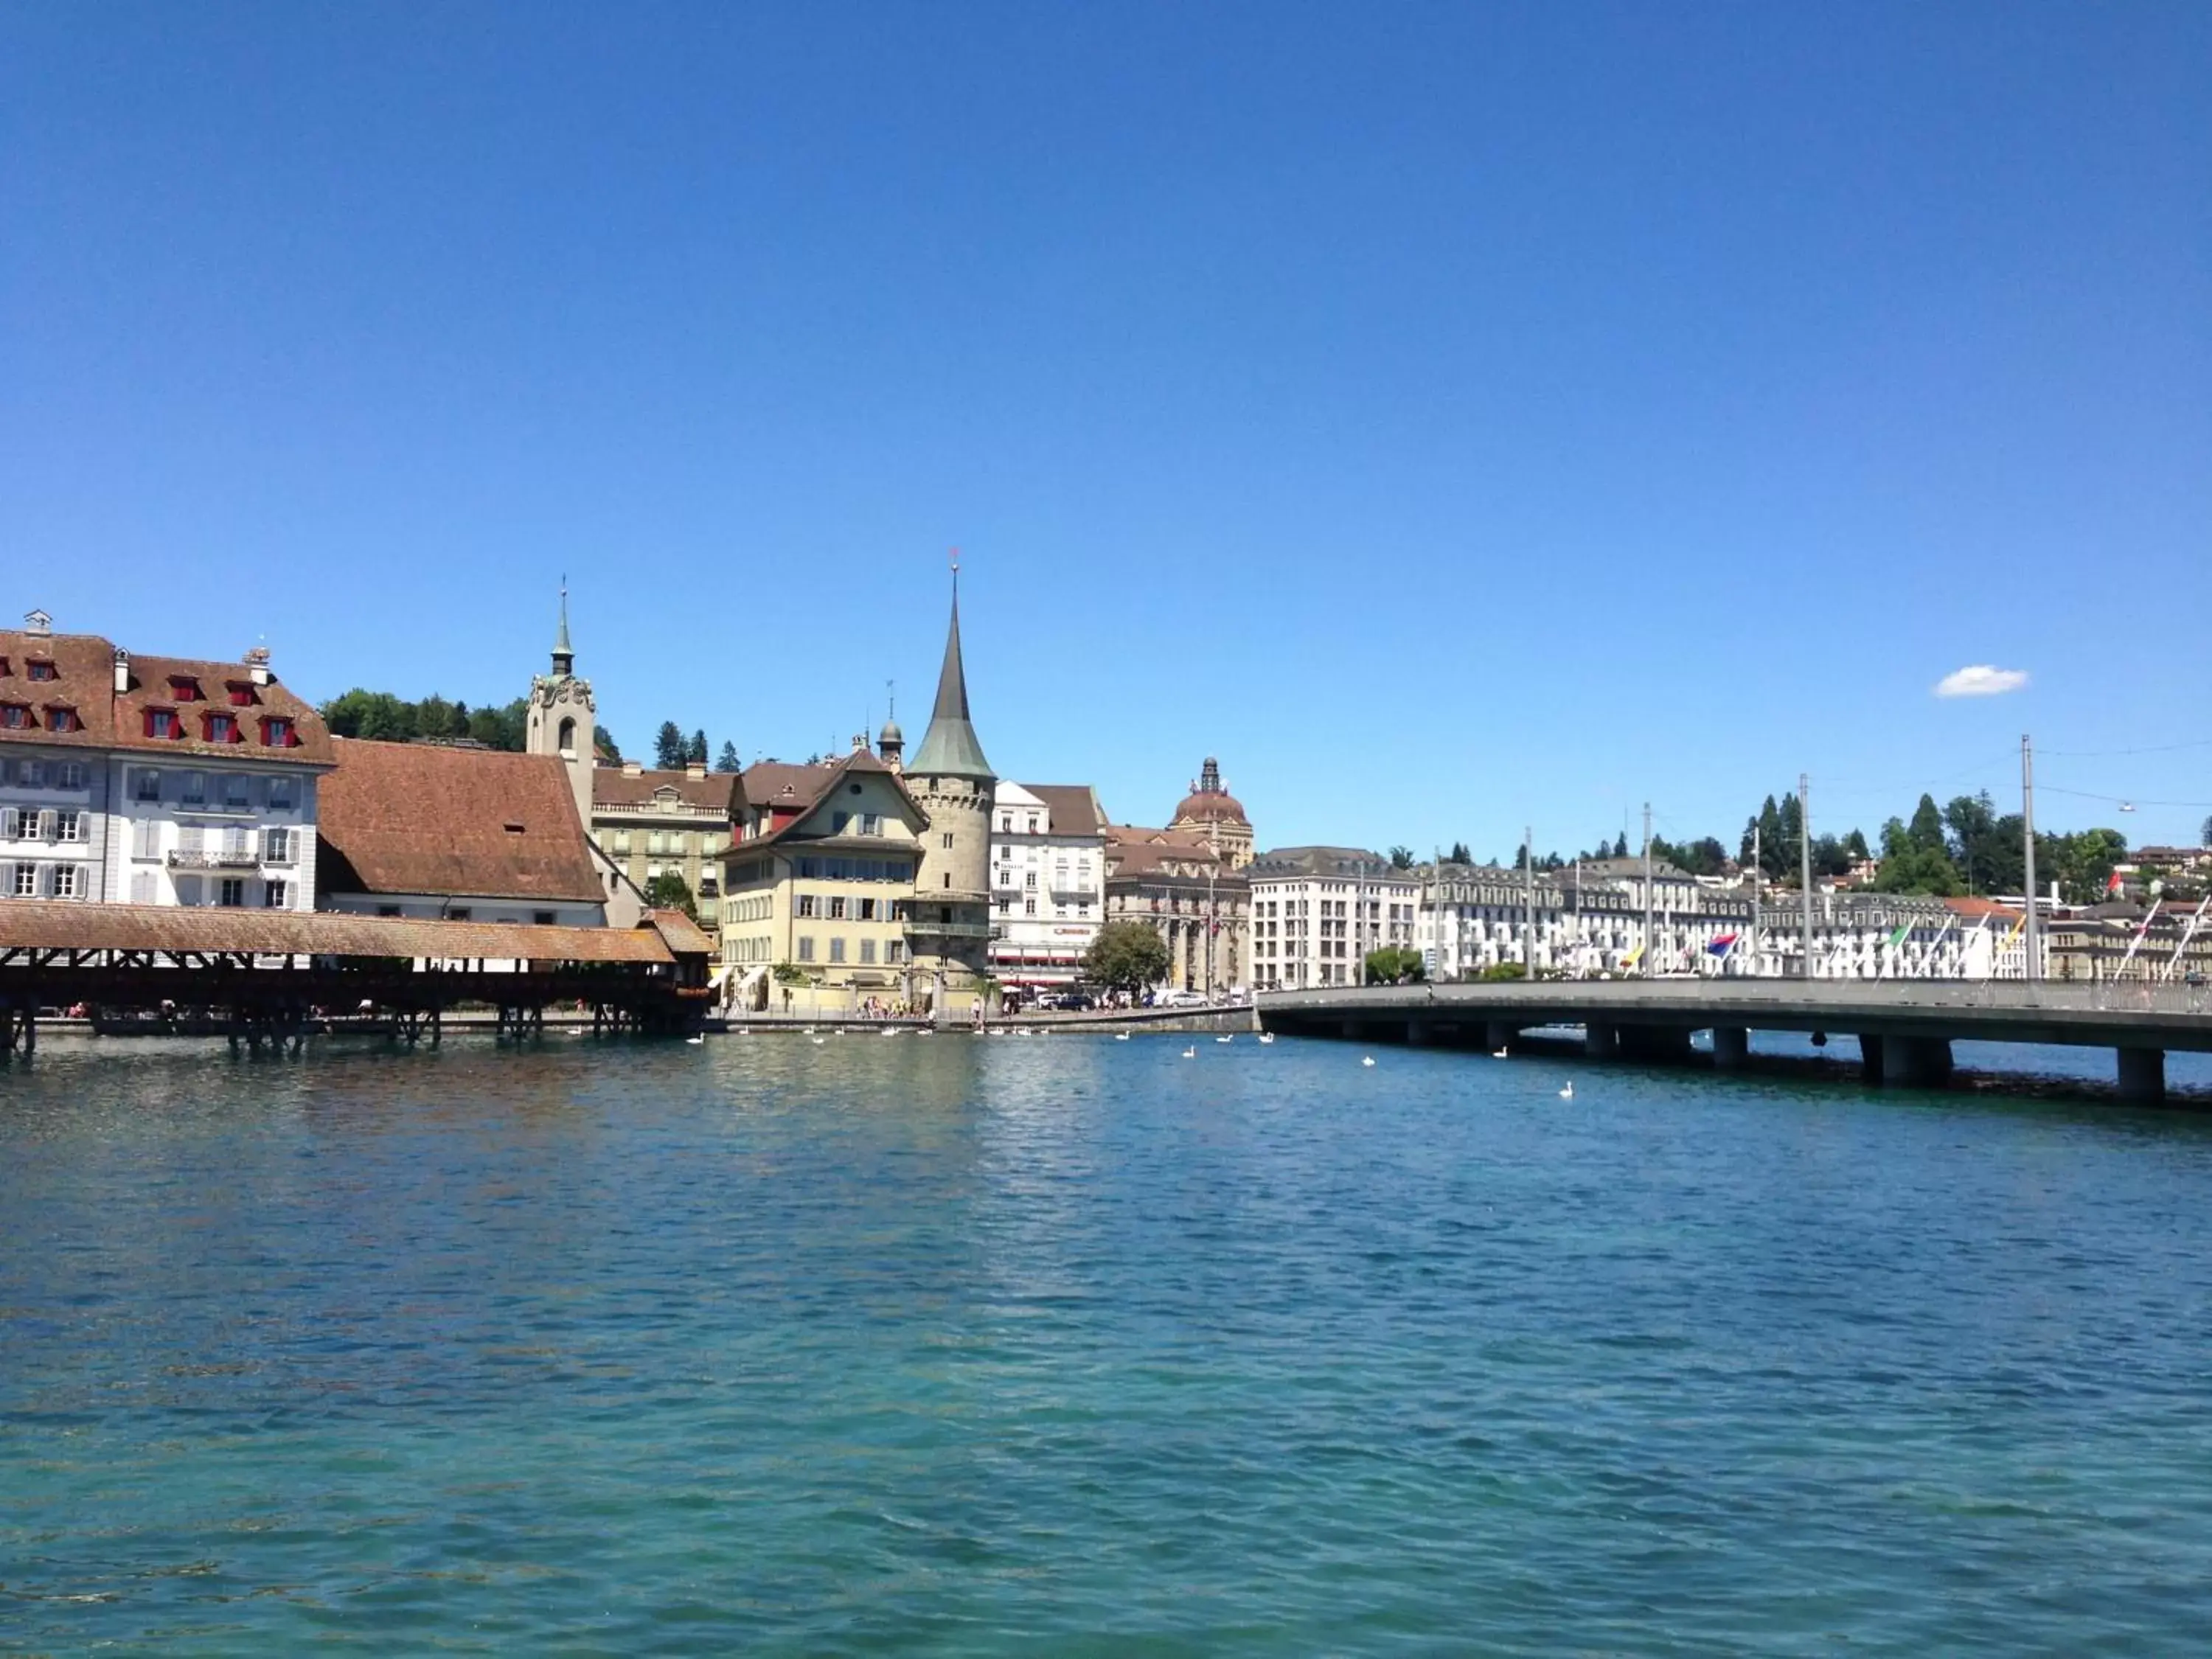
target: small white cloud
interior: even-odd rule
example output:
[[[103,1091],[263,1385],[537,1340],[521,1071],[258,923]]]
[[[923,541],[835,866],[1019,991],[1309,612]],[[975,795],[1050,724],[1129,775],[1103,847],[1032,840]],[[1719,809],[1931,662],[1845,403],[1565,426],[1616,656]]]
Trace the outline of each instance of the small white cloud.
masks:
[[[2030,678],[2027,671],[1999,668],[1986,664],[1965,666],[1942,678],[1933,688],[1936,696],[1945,698],[1993,696],[2013,692],[2027,685]]]

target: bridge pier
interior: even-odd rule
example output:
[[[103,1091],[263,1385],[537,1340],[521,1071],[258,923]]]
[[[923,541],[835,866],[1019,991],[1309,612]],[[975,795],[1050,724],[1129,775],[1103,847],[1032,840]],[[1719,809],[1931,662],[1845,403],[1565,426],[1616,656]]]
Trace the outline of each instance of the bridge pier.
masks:
[[[1585,1024],[1584,1055],[1593,1059],[1609,1059],[1616,1056],[1620,1045],[1620,1033],[1613,1025],[1598,1022],[1589,1022]]]
[[[1863,1034],[1859,1038],[1864,1080],[1874,1085],[1938,1089],[1948,1085],[1953,1073],[1953,1058],[1949,1039]]]
[[[1748,1032],[1747,1028],[1737,1026],[1716,1026],[1711,1032],[1713,1057],[1716,1068],[1725,1071],[1740,1069],[1747,1063],[1748,1056]]]
[[[2165,1097],[2165,1054],[2162,1049],[2124,1047],[2117,1049],[2118,1092],[2121,1098],[2131,1103],[2153,1105],[2163,1103]]]

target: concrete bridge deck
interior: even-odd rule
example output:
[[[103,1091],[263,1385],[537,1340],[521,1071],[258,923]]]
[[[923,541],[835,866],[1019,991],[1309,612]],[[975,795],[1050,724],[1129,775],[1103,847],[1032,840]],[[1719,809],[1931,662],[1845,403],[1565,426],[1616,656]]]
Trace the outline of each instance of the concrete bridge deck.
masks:
[[[2170,1050],[2212,1052],[2212,999],[2203,988],[2118,983],[2092,986],[1993,981],[1833,981],[1659,979],[1380,987],[1262,994],[1256,1010],[1264,1030],[1304,1035],[1509,1048],[1523,1031],[1543,1026],[1581,1026],[1591,1056],[1664,1060],[1687,1056],[1692,1031],[1711,1030],[1717,1065],[1742,1064],[1751,1030],[1844,1034],[1856,1037],[1869,1079],[1928,1086],[1948,1078],[1954,1040],[2109,1047],[2117,1054],[2119,1091],[2130,1100],[2153,1101],[2164,1097],[2164,1054]]]

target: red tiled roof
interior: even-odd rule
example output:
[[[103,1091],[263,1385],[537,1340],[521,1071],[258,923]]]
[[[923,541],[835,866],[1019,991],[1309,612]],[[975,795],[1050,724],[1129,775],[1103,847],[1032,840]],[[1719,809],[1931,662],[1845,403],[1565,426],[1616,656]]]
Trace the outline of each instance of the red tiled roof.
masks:
[[[2008,920],[2016,919],[2021,913],[2020,907],[2004,904],[1983,897],[1952,897],[1942,901],[1947,908],[1963,920],[1978,920],[1988,917],[1999,917]]]
[[[693,779],[687,771],[647,769],[633,774],[620,767],[598,767],[592,773],[593,805],[644,805],[651,803],[660,790],[672,789],[683,805],[733,812],[739,780],[733,775],[713,774]]]
[[[726,859],[751,852],[796,831],[837,781],[854,772],[877,774],[888,779],[920,825],[927,826],[928,816],[906,787],[899,774],[868,750],[854,750],[831,766],[788,767],[777,763],[760,763],[743,774],[748,806],[773,813],[792,813],[782,823],[770,823],[761,833],[733,843],[723,855]],[[756,778],[764,787],[773,787],[776,793],[763,799],[751,794]]]
[[[600,903],[605,898],[562,762],[558,757],[339,738],[331,740],[337,765],[319,786],[318,887],[325,893],[425,893]]]
[[[1037,798],[1047,808],[1053,833],[1066,835],[1097,834],[1107,827],[1107,819],[1092,785],[1024,784],[1018,787]]]
[[[823,765],[799,765],[771,761],[756,763],[741,773],[739,781],[744,804],[757,809],[802,810],[811,804],[828,787],[834,775],[832,768]]]
[[[160,907],[20,899],[0,905],[0,949],[64,947],[79,949],[461,959],[520,959],[664,963],[694,948],[684,935],[652,912],[653,926],[632,930],[368,916],[351,914],[208,907]]]
[[[256,685],[247,664],[130,655],[126,691],[114,691],[115,646],[102,636],[79,635],[35,635],[18,630],[0,630],[0,657],[9,670],[0,679],[0,703],[27,704],[35,712],[37,727],[0,727],[0,740],[243,761],[270,760],[327,765],[331,762],[331,738],[314,708],[276,681]],[[148,736],[145,719],[149,709],[173,711],[185,735],[168,738]],[[267,716],[290,720],[295,741],[280,747],[264,744],[260,722]],[[203,717],[210,714],[234,716],[236,741],[210,741]],[[81,729],[62,733],[46,729],[47,709],[53,705],[73,709]],[[52,679],[31,679],[31,663],[51,662],[56,672]],[[176,696],[175,681],[191,681],[202,695],[190,701]],[[230,690],[235,684],[251,702],[234,707]]]

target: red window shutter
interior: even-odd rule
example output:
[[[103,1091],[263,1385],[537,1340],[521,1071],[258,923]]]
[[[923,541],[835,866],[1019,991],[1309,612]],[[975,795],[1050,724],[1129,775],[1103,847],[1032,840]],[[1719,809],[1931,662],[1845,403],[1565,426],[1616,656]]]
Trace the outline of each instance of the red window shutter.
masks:
[[[154,711],[150,710],[142,710],[143,735],[149,738],[155,736],[155,732]]]

